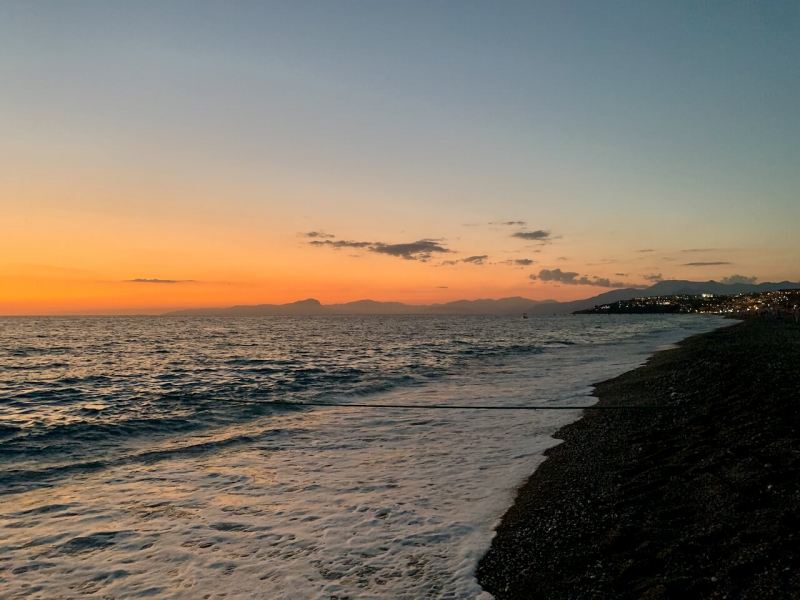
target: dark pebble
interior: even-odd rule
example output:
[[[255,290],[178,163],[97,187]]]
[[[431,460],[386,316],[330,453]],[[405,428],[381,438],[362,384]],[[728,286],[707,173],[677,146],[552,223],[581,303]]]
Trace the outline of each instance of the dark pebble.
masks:
[[[669,405],[673,408],[642,411],[586,411],[583,418],[555,433],[564,443],[548,451],[548,458],[520,489],[514,505],[504,516],[490,549],[480,562],[476,576],[483,587],[499,600],[523,598],[550,599],[612,598],[617,599],[707,598],[748,599],[800,598],[800,530],[800,456],[798,406],[800,399],[800,325],[787,319],[750,320],[683,341],[679,348],[657,353],[645,366],[598,385],[595,393],[605,405]]]

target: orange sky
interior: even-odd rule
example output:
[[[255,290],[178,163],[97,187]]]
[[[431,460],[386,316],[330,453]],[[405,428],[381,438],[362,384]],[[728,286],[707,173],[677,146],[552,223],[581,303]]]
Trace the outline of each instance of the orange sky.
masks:
[[[698,16],[647,8],[560,10],[559,5],[495,10],[444,3],[421,13],[387,5],[335,9],[320,3],[315,16],[290,4],[184,11],[163,4],[143,12],[132,2],[75,12],[55,5],[45,11],[23,3],[0,8],[0,278],[0,314],[157,313],[179,308],[289,302],[313,296],[325,304],[369,298],[415,304],[513,296],[562,300],[590,297],[620,286],[645,286],[662,279],[800,281],[798,132],[800,128],[796,66],[786,15],[718,12],[705,18],[727,26],[705,31],[692,28]],[[436,250],[402,255],[396,245],[426,241]]]

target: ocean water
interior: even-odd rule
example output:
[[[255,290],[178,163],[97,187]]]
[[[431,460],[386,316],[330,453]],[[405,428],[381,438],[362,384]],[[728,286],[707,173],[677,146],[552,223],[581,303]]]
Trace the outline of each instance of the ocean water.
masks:
[[[584,316],[541,318],[453,316],[280,317],[248,318],[0,318],[0,598],[339,598],[491,598],[475,581],[474,571],[516,489],[543,459],[542,452],[556,443],[552,432],[579,417],[581,411],[493,411],[425,409],[429,405],[579,406],[593,403],[591,384],[634,368],[660,347],[725,324],[711,316]],[[269,405],[273,402],[326,402],[345,406],[317,407]],[[346,404],[367,402],[420,408],[348,408]]]

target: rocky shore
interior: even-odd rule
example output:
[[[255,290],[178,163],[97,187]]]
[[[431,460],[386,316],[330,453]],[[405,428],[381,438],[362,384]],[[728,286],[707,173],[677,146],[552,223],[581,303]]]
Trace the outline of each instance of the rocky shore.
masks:
[[[800,333],[800,327],[793,319],[754,319],[685,340],[678,348],[657,353],[645,366],[597,385],[596,394],[603,405],[670,405],[663,409],[623,411],[587,411],[583,418],[556,433],[563,441],[520,489],[514,505],[503,518],[489,552],[481,560],[477,573],[480,584],[498,599],[597,599],[718,598],[739,599],[800,598]]]

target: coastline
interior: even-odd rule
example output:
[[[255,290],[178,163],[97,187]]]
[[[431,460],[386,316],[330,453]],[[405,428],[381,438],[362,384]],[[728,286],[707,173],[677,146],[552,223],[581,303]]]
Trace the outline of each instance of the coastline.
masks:
[[[790,598],[800,596],[800,552],[796,549],[800,510],[800,462],[797,403],[800,398],[800,325],[785,319],[752,320],[688,338],[673,349],[658,352],[643,366],[595,386],[600,405],[670,405],[664,409],[627,411],[587,411],[583,417],[554,434],[565,442],[545,452],[547,458],[521,487],[514,503],[503,517],[489,551],[480,561],[476,575],[480,584],[498,600],[518,598]]]

